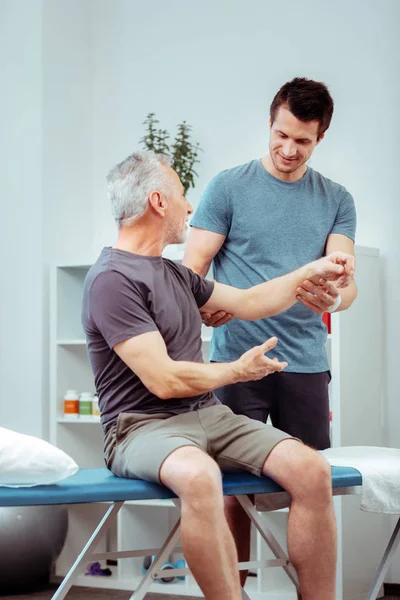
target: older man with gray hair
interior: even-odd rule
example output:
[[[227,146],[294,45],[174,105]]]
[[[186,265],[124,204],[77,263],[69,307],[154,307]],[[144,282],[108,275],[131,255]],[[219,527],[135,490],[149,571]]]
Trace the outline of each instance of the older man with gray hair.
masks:
[[[265,355],[276,346],[277,338],[265,339],[231,363],[205,364],[202,357],[200,308],[212,313],[222,309],[238,319],[253,320],[271,316],[287,309],[296,302],[296,289],[305,280],[315,276],[334,281],[340,287],[346,287],[353,277],[351,257],[338,251],[288,274],[245,290],[208,281],[182,265],[161,257],[165,246],[185,242],[188,218],[192,211],[178,176],[165,156],[137,152],[110,171],[108,182],[113,214],[118,227],[118,238],[113,247],[104,248],[85,280],[82,317],[101,410],[101,420],[105,438],[105,461],[117,476],[140,478],[161,483],[173,490],[181,500],[181,537],[184,555],[207,600],[239,600],[241,593],[235,544],[225,516],[220,471],[241,468],[260,476],[270,476],[289,492],[292,498],[288,528],[288,547],[291,560],[297,571],[303,600],[333,600],[335,595],[336,531],[331,494],[330,467],[322,456],[279,430],[244,416],[238,416],[220,402],[211,390],[238,381],[256,381],[271,373],[281,371],[288,365]]]

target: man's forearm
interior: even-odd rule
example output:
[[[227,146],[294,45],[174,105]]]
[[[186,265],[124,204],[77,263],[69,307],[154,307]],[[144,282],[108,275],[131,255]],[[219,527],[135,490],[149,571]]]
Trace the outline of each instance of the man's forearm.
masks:
[[[196,396],[215,389],[219,387],[240,381],[240,370],[239,361],[235,361],[230,363],[199,363],[184,361],[171,361],[167,372],[163,374],[163,385],[162,398],[166,400],[170,398],[176,398]]]
[[[286,310],[296,303],[296,290],[305,280],[315,275],[312,266],[313,262],[292,272],[269,281],[252,287],[244,291],[244,300],[243,305],[235,310],[235,317],[246,320],[255,320],[272,316],[280,313]]]

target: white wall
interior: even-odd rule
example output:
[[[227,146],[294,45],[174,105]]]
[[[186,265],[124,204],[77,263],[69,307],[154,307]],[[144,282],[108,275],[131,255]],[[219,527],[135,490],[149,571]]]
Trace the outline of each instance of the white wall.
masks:
[[[394,143],[395,121],[388,127],[382,127],[382,116],[393,107],[399,84],[395,76],[399,46],[395,16],[399,16],[400,6],[396,1],[362,0],[327,2],[321,4],[318,0],[290,1],[283,4],[259,0],[247,5],[239,0],[214,2],[209,0],[196,4],[178,0],[139,5],[129,0],[96,0],[93,13],[94,127],[93,131],[94,189],[97,207],[95,240],[102,238],[104,226],[110,223],[108,206],[105,201],[98,207],[98,197],[104,198],[104,175],[112,164],[137,147],[143,132],[142,122],[148,112],[154,111],[165,127],[174,131],[177,123],[184,119],[193,125],[195,138],[204,148],[197,190],[190,197],[196,203],[201,190],[215,172],[263,154],[267,148],[269,103],[280,85],[294,76],[301,75],[326,81],[336,101],[336,109],[331,131],[313,158],[313,166],[348,186],[356,197],[359,216],[358,243],[378,245],[383,234],[375,226],[377,215],[377,195],[383,194],[391,200],[394,192],[394,153],[376,152],[376,145],[385,148]],[[106,227],[105,238],[111,233]]]
[[[0,252],[2,260],[1,274],[0,325],[0,425],[29,433],[42,434],[44,426],[43,361],[44,329],[43,300],[43,243],[42,180],[41,176],[42,162],[42,64],[42,5],[40,1],[29,3],[19,0],[3,0],[0,4],[0,70],[2,77],[0,100],[0,130],[1,197],[2,217],[0,224]]]
[[[184,118],[193,126],[193,134],[204,150],[196,189],[189,194],[194,205],[207,182],[219,170],[261,156],[267,149],[269,103],[281,84],[299,74],[327,82],[337,104],[330,131],[312,159],[312,166],[347,186],[355,196],[359,220],[357,243],[381,247],[385,274],[382,285],[387,321],[386,348],[389,445],[400,447],[400,407],[397,390],[397,343],[400,331],[397,307],[400,296],[399,243],[400,207],[396,167],[400,116],[395,102],[399,99],[400,43],[397,28],[400,15],[400,3],[396,0],[287,1],[257,0],[247,4],[237,0],[204,1],[197,3],[175,0],[140,3],[129,0],[1,0],[0,5],[0,62],[4,93],[0,94],[2,187],[3,216],[0,239],[3,261],[3,284],[0,299],[0,423],[27,432],[46,435],[48,410],[47,285],[48,263],[86,260],[116,236],[105,194],[105,176],[109,168],[139,146],[145,115],[153,110],[171,133]]]
[[[34,0],[1,0],[0,5],[0,69],[2,74],[0,157],[2,168],[2,198],[3,218],[1,222],[2,290],[0,301],[0,424],[27,433],[47,437],[49,411],[48,328],[48,283],[50,263],[79,260],[90,253],[92,246],[92,218],[91,101],[92,87],[91,72],[90,3],[86,0]]]
[[[91,251],[93,231],[92,212],[92,91],[91,0],[43,0],[43,195],[46,208],[44,220],[45,225],[44,232],[48,258],[51,263],[78,262]]]
[[[129,0],[97,0],[93,5],[93,147],[94,251],[114,238],[115,232],[106,198],[104,179],[109,168],[139,146],[138,142],[144,132],[142,122],[148,112],[155,112],[164,127],[175,133],[177,123],[185,119],[193,126],[194,137],[203,147],[197,187],[188,196],[195,205],[202,190],[214,173],[261,155],[267,150],[269,103],[280,85],[294,76],[301,75],[327,82],[336,103],[334,118],[325,140],[316,150],[311,162],[312,166],[348,187],[355,197],[358,214],[357,244],[381,247],[386,278],[382,288],[387,308],[388,332],[387,358],[390,411],[390,443],[400,446],[400,405],[396,397],[396,343],[400,333],[395,311],[400,296],[398,259],[400,246],[396,234],[400,221],[400,208],[396,166],[400,119],[396,104],[399,96],[400,44],[397,27],[400,16],[400,3],[395,0],[339,0],[322,3],[318,0],[290,1],[283,4],[258,0],[248,5],[238,0],[214,2],[209,0],[196,4],[180,0],[140,5]]]

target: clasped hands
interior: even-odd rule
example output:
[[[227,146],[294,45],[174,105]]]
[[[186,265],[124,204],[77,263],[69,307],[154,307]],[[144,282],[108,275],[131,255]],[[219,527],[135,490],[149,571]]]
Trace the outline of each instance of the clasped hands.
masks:
[[[322,314],[334,306],[338,298],[341,289],[345,288],[353,281],[355,268],[355,259],[352,255],[338,251],[331,253],[325,257],[311,263],[316,274],[309,278],[304,280],[301,285],[296,288],[296,299],[313,312],[318,314]],[[201,314],[203,322],[206,326],[219,327],[227,323],[233,318],[230,314],[223,311],[218,311],[214,314],[206,313]],[[335,274],[328,274],[326,266],[333,263],[343,266],[343,273]]]
[[[313,312],[319,314],[329,311],[335,304],[340,294],[340,290],[348,287],[354,278],[355,266],[355,257],[351,255],[341,252],[334,252],[312,264],[320,264],[317,268],[317,274],[310,278],[305,280],[296,290],[296,299]],[[343,267],[343,273],[330,277],[327,273],[323,273],[323,260],[330,261]]]

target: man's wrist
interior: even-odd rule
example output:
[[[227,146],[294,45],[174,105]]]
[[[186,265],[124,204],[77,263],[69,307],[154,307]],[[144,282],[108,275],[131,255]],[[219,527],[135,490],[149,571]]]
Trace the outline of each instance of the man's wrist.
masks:
[[[243,381],[242,376],[243,378],[243,375],[241,365],[241,360],[240,358],[230,363],[230,364],[232,371],[232,377],[233,379],[231,383],[237,383]]]
[[[334,303],[327,309],[327,312],[332,313],[334,312],[340,307],[342,300],[341,294],[339,294],[336,299]]]
[[[316,262],[318,261],[314,261],[305,265],[299,269],[299,279],[301,279],[301,282],[311,279],[317,275],[317,267]]]

